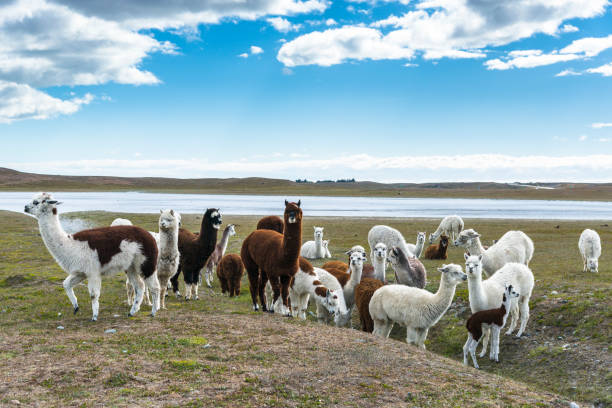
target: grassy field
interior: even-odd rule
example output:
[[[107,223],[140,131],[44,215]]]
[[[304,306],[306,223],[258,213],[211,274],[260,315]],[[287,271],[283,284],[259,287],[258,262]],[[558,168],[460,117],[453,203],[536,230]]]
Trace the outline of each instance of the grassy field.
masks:
[[[426,352],[404,344],[405,329],[395,327],[391,340],[378,339],[356,330],[320,326],[311,315],[307,322],[251,312],[247,279],[243,279],[242,294],[235,300],[220,295],[216,279],[213,293],[202,289],[199,301],[188,302],[169,297],[167,309],[151,320],[144,305],[139,315],[128,320],[123,275],[103,281],[99,322],[92,323],[86,286],[75,288],[82,309],[75,317],[60,282],[66,277],[42,245],[35,220],[22,214],[1,212],[3,229],[0,239],[0,405],[8,405],[15,400],[26,406],[300,406],[568,406],[568,400],[603,406],[612,406],[612,253],[606,249],[612,240],[612,230],[602,222],[559,222],[466,220],[466,225],[482,233],[486,245],[509,229],[523,229],[535,242],[535,254],[531,264],[536,280],[526,337],[519,339],[502,337],[499,365],[480,358],[481,371],[459,365],[466,336],[464,325],[469,313],[467,285],[460,285],[451,309],[429,333]],[[308,218],[304,220],[304,239],[311,239],[312,225],[323,225],[334,256],[344,260],[343,251],[355,244],[366,245],[367,232],[373,224],[384,223],[400,229],[410,241],[418,231],[433,231],[438,221],[423,219],[358,219]],[[577,242],[580,232],[586,227],[597,229],[604,243],[599,274],[583,273]],[[84,220],[93,226],[107,225],[117,216],[129,218],[136,224],[152,230],[157,228],[157,215],[96,213],[68,213],[69,218]],[[227,252],[238,252],[243,239],[254,227],[258,217],[224,216],[224,223],[236,223],[238,235],[231,240]],[[440,261],[424,261],[428,271],[428,290],[437,291]],[[184,215],[183,226],[198,231],[200,217]],[[463,264],[462,250],[451,248],[449,262]],[[360,326],[355,312],[352,327]]]
[[[397,183],[389,184],[365,181],[346,183],[297,183],[291,180],[263,178],[259,177],[218,179],[214,178],[188,179],[149,177],[136,178],[96,176],[66,176],[26,173],[0,167],[0,191],[141,191],[159,193],[224,194],[244,194],[304,196],[408,197],[415,197],[516,199],[612,201],[612,183],[602,184],[576,183],[540,183],[536,185],[546,188],[535,188],[536,184],[529,186],[520,186],[503,183],[482,182],[466,183]]]

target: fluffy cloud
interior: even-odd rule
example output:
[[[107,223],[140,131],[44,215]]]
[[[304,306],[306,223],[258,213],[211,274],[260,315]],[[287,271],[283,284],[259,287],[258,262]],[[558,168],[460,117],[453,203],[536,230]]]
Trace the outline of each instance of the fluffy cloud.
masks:
[[[293,24],[288,20],[284,18],[280,17],[267,18],[266,21],[272,25],[277,31],[284,33],[291,31],[297,31],[303,26],[300,24]]]
[[[599,123],[594,123],[590,126],[595,129],[599,129],[608,127],[612,127],[612,123],[607,123],[597,122]]]
[[[373,23],[370,28],[374,30],[364,36],[364,31],[353,30],[338,32],[322,32],[317,36],[312,33],[299,37],[285,45],[279,52],[279,60],[292,66],[309,64],[330,65],[353,59],[381,59],[381,54],[361,44],[376,36],[390,49],[402,50],[411,55],[415,52],[423,52],[426,58],[435,59],[447,57],[462,58],[482,58],[486,46],[501,46],[540,33],[554,35],[559,32],[561,24],[567,19],[592,17],[602,14],[609,4],[609,0],[561,0],[553,2],[546,0],[520,0],[504,2],[472,0],[422,0],[411,10],[400,16],[392,15],[385,19]],[[310,45],[322,42],[332,46],[343,54],[329,58],[327,49],[316,50]],[[542,57],[532,58],[541,62],[547,59],[566,59],[571,57]],[[391,59],[396,59],[398,53],[393,51]],[[496,62],[497,67],[504,65]],[[356,53],[356,48],[362,52]]]
[[[565,24],[558,30],[563,33],[567,33],[576,32],[580,30],[576,27],[570,24]]]
[[[579,72],[577,72],[571,69],[566,69],[556,74],[555,77],[575,76],[578,76],[583,75]]]
[[[588,69],[587,72],[600,74],[607,77],[612,75],[612,63],[610,63],[594,68]]]
[[[350,59],[359,60],[370,59],[374,60],[387,59],[409,59],[415,53],[409,49],[400,47],[388,41],[378,30],[366,27],[350,26],[340,28],[306,34],[284,44],[278,52],[277,59],[287,67],[292,67],[302,65],[312,65],[329,66],[341,63]]]
[[[509,58],[505,60],[497,59],[489,60],[485,62],[487,69],[492,70],[505,70],[515,68],[530,68],[574,60],[580,58],[578,55],[572,54],[566,54],[552,53],[546,54],[539,50],[524,50],[519,52],[510,52],[508,55]]]
[[[28,119],[45,119],[61,115],[71,114],[77,111],[83,105],[89,104],[93,99],[93,95],[87,94],[81,98],[76,97],[69,100],[62,100],[51,96],[43,92],[37,90],[27,85],[3,81],[0,80],[0,123],[10,123],[14,121]]]
[[[587,57],[592,57],[597,55],[603,51],[612,47],[612,35],[605,37],[589,37],[576,40],[571,43],[571,44],[560,50],[561,53],[570,54],[582,54]]]
[[[264,52],[262,48],[258,46],[254,46],[254,45],[250,47],[250,52],[253,56],[254,55],[260,54]]]

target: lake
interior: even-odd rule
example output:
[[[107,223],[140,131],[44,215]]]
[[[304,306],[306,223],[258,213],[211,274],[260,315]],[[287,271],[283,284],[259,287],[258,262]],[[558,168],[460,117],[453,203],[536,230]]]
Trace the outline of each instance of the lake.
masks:
[[[454,213],[466,218],[598,220],[612,220],[612,202],[480,199],[405,198],[369,197],[335,197],[313,196],[297,197],[250,195],[167,194],[131,192],[58,192],[53,197],[63,202],[61,212],[102,210],[112,212],[139,213],[158,213],[160,209],[171,208],[182,213],[201,213],[208,207],[220,208],[222,213],[238,215],[260,215],[281,214],[284,208],[284,199],[295,200],[301,198],[305,216],[364,217],[407,217],[440,218]],[[19,212],[23,212],[24,205],[31,200],[35,193],[31,192],[0,192],[0,209]]]

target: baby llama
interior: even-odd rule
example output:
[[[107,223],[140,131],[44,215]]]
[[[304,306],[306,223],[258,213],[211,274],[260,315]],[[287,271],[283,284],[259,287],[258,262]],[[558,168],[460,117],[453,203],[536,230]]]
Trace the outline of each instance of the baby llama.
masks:
[[[223,294],[227,292],[229,297],[238,296],[240,293],[241,279],[244,272],[244,268],[240,256],[237,254],[226,254],[219,262],[217,269],[217,273],[222,291]]]
[[[74,286],[87,279],[92,308],[92,320],[97,321],[102,277],[126,271],[137,292],[128,316],[133,316],[139,311],[144,293],[144,284],[148,287],[153,298],[152,316],[154,316],[159,308],[159,283],[156,272],[158,249],[154,238],[144,229],[134,226],[103,227],[86,230],[73,234],[67,234],[60,224],[57,207],[60,203],[47,193],[39,193],[31,202],[26,205],[24,211],[38,219],[41,236],[47,248],[58,264],[69,275],[62,284],[72,304],[75,315],[79,309],[78,302],[73,290]]]
[[[590,229],[585,229],[581,234],[578,245],[583,261],[583,272],[589,271],[594,273],[598,273],[598,259],[601,255],[601,241],[597,232]]]
[[[490,359],[499,362],[499,345],[500,333],[505,324],[514,299],[518,298],[519,294],[513,289],[512,284],[505,287],[500,308],[480,311],[473,314],[468,320],[466,326],[468,333],[468,338],[463,348],[463,361],[464,365],[468,365],[467,355],[470,354],[475,368],[479,368],[476,360],[475,353],[476,348],[483,334],[483,327],[492,332],[492,342],[490,352]]]
[[[387,339],[395,322],[406,327],[407,331],[406,340],[408,344],[412,344],[425,349],[424,343],[429,329],[437,323],[451,305],[455,293],[456,285],[468,279],[459,265],[449,264],[437,269],[441,272],[440,285],[438,291],[434,294],[426,290],[397,284],[383,286],[375,291],[369,305],[369,311],[374,323],[373,334]]]
[[[448,241],[449,242],[447,235],[441,235],[439,244],[433,244],[427,247],[424,255],[425,259],[434,259],[447,260]]]
[[[327,252],[323,240],[323,232],[324,228],[314,226],[314,241],[309,241],[305,242],[302,246],[300,255],[306,258],[311,259],[319,259],[327,257]]]

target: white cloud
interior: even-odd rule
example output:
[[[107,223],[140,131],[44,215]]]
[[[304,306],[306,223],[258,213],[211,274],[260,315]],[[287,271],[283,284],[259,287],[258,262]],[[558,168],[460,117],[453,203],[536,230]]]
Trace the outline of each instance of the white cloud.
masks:
[[[571,69],[567,69],[560,72],[555,75],[557,77],[574,76],[578,76],[583,75],[579,72],[577,72]]]
[[[402,66],[409,67],[417,67],[420,65],[413,63],[406,63]]]
[[[599,123],[594,123],[590,126],[595,129],[599,129],[608,127],[612,127],[612,123],[607,123],[597,122]]]
[[[238,55],[238,57],[243,58],[245,59],[249,57],[249,54],[247,53],[242,53]]]
[[[599,138],[598,141],[601,142],[608,143],[606,142],[611,142],[612,140],[612,138]]]
[[[262,48],[261,47],[252,45],[250,48],[250,51],[251,55],[255,55],[260,54],[264,52]]]
[[[597,73],[607,77],[612,75],[612,63],[609,63],[595,68],[587,69],[587,72],[592,73]]]
[[[455,59],[474,59],[487,57],[485,53],[476,51],[467,51],[447,49],[437,50],[431,50],[425,51],[423,58],[427,60],[436,59],[446,58]]]
[[[565,24],[558,30],[563,33],[567,33],[576,32],[580,30],[576,27],[570,24]]]
[[[289,69],[291,68],[283,67],[281,71],[282,71],[283,75],[285,75],[289,76],[294,74],[293,70]]]
[[[498,59],[489,60],[484,63],[488,70],[506,70],[516,68],[530,68],[554,64],[557,63],[579,59],[580,57],[574,54],[564,54],[552,53],[546,54],[539,50],[525,50],[520,52],[514,51],[508,54],[509,58],[504,60]]]
[[[588,136],[586,135],[582,135],[580,136],[579,137],[579,141],[581,141],[582,142],[587,140],[588,138]]]
[[[24,84],[20,84],[0,80],[0,123],[10,123],[17,120],[34,119],[46,119],[62,115],[72,114],[79,110],[81,106],[89,104],[94,98],[90,93],[86,94],[82,97],[76,97],[64,100],[53,97],[45,93]]]
[[[348,60],[359,60],[370,59],[374,60],[389,59],[408,59],[412,57],[414,52],[410,49],[400,47],[388,41],[378,30],[366,27],[346,26],[341,28],[331,29],[321,32],[314,32],[303,35],[283,45],[278,52],[277,59],[286,66],[291,67],[302,65],[312,65],[329,66],[342,63]]]
[[[284,33],[291,31],[297,31],[303,26],[300,24],[293,24],[288,20],[284,18],[280,17],[267,18],[266,21],[272,25],[277,31]]]
[[[329,18],[325,21],[325,25],[329,26],[333,26],[338,24],[333,18]]]
[[[603,51],[612,47],[612,35],[605,37],[588,37],[579,39],[572,42],[572,43],[559,51],[562,53],[571,54],[583,54],[587,57],[592,57],[597,55]]]

